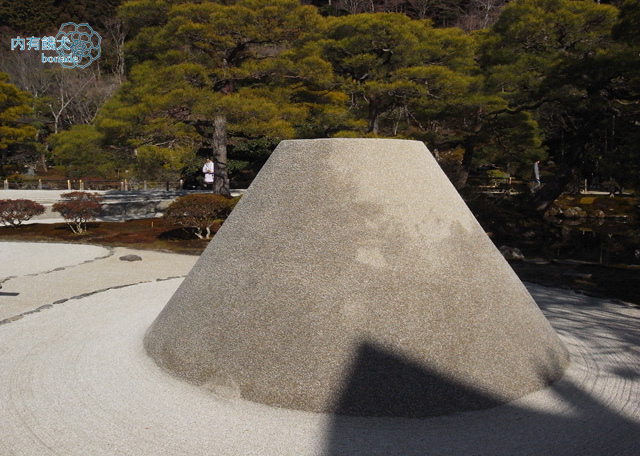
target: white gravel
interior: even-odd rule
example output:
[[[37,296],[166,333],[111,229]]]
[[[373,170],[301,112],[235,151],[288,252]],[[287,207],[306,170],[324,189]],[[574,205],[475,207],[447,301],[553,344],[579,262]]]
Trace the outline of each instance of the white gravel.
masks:
[[[23,314],[54,303],[76,298],[101,290],[168,278],[185,276],[191,269],[197,260],[198,256],[170,254],[146,250],[137,250],[122,248],[108,248],[95,246],[53,243],[30,243],[0,242],[0,282],[2,286],[0,293],[0,321],[18,317]],[[138,255],[142,261],[127,262],[119,260],[124,255]]]
[[[637,455],[640,444],[640,309],[539,286],[527,286],[571,352],[572,362],[564,377],[553,386],[501,407],[428,419],[349,418],[279,409],[251,403],[223,399],[176,379],[160,370],[143,352],[142,336],[183,279],[178,278],[109,289],[57,304],[0,326],[0,455],[371,455]],[[171,263],[175,256],[159,254],[155,260]],[[92,282],[76,273],[77,282]],[[13,296],[0,296],[0,306]],[[18,291],[25,292],[26,281]]]
[[[0,281],[12,277],[37,274],[55,269],[76,265],[110,255],[109,250],[103,247],[97,246],[76,245],[47,243],[28,243],[0,242]]]

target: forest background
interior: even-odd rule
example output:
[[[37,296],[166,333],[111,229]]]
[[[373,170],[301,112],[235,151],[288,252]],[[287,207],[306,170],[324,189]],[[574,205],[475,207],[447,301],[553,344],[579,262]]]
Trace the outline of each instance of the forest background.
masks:
[[[468,188],[473,175],[514,178],[530,182],[533,161],[542,160],[543,187],[521,199],[519,203],[542,214],[572,183],[586,181],[595,188],[609,182],[625,188],[640,188],[640,0],[614,1],[608,4],[586,0],[458,0],[364,1],[358,0],[301,2],[293,0],[190,1],[176,0],[81,0],[73,2],[50,0],[0,0],[0,173],[4,178],[28,168],[43,176],[54,171],[68,178],[123,178],[166,181],[198,171],[207,155],[217,162],[215,192],[227,194],[231,184],[250,180],[282,138],[387,137],[423,140],[459,190]],[[40,62],[40,52],[11,50],[12,38],[55,35],[64,22],[87,23],[102,37],[100,58],[84,69]]]

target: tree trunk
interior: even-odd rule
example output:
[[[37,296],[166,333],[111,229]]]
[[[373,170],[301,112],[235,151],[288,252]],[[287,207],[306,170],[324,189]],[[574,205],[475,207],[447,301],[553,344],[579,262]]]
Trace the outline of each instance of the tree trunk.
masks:
[[[457,190],[459,190],[465,187],[469,176],[472,164],[475,148],[475,142],[472,138],[468,138],[464,144],[465,149],[460,169],[456,176],[455,181],[453,183]]]
[[[475,149],[479,141],[479,136],[483,128],[484,124],[482,120],[483,116],[483,112],[482,108],[478,108],[473,117],[473,126],[472,133],[468,134],[463,142],[464,148],[464,153],[459,173],[454,184],[457,190],[459,190],[466,187],[468,178],[471,170],[473,160],[475,153]]]
[[[225,116],[219,115],[214,118],[213,123],[214,129],[212,141],[212,147],[215,161],[214,176],[213,192],[225,196],[230,196],[230,188],[227,167],[227,121]]]
[[[376,98],[372,98],[369,104],[369,115],[368,128],[367,132],[371,133],[378,134],[379,130],[380,101]]]
[[[44,172],[46,173],[48,170],[48,168],[46,162],[46,158],[45,154],[41,154],[40,159],[40,163],[42,166]]]

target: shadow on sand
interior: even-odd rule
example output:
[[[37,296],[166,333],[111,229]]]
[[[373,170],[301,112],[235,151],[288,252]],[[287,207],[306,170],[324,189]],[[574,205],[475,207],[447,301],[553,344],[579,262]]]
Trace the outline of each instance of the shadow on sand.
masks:
[[[462,385],[456,384],[407,360],[402,359],[368,343],[363,343],[338,403],[340,414],[332,418],[323,454],[333,456],[416,455],[598,455],[636,455],[640,446],[640,322],[637,311],[618,305],[568,294],[561,304],[556,301],[557,290],[547,290],[539,286],[532,294],[571,351],[572,362],[564,377],[547,389],[508,404],[482,410],[458,412],[463,409],[491,407],[499,401]],[[417,382],[425,392],[424,396],[404,396],[398,387],[406,382]],[[408,416],[428,416],[424,418],[393,418],[380,416],[382,410],[390,410],[392,414]],[[370,417],[345,416],[358,414],[379,415]]]
[[[443,415],[461,411],[484,409],[500,404],[496,399],[463,385],[453,383],[437,373],[429,371],[420,365],[405,359],[371,342],[363,342],[357,351],[354,363],[348,376],[347,384],[343,390],[335,408],[340,415],[361,416],[386,416],[420,418]]]

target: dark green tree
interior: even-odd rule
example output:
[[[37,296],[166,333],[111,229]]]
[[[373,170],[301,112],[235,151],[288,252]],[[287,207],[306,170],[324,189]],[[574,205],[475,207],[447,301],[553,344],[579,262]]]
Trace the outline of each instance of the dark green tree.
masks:
[[[403,114],[409,100],[422,96],[425,85],[413,79],[421,69],[424,77],[429,69],[425,69],[428,50],[425,44],[429,42],[428,24],[424,22],[414,21],[401,14],[360,14],[331,18],[325,33],[326,39],[323,43],[326,58],[333,66],[333,70],[342,80],[342,89],[350,96],[350,107],[361,118],[366,118],[366,132],[375,135],[384,133],[393,135],[397,130],[393,119]],[[391,120],[385,125],[381,125],[381,120]]]
[[[640,150],[637,145],[640,141],[640,58],[640,36],[637,32],[640,27],[640,0],[627,0],[621,5],[618,23],[614,26],[613,33],[614,38],[620,46],[612,57],[609,64],[617,68],[608,82],[607,92],[614,112],[609,118],[607,142],[607,157],[603,162],[605,178],[610,177],[618,181],[619,185],[628,185],[640,189]]]
[[[97,125],[113,136],[120,136],[132,145],[152,144],[166,148],[176,137],[175,131],[179,130],[187,142],[199,137],[205,144],[204,151],[214,156],[216,164],[215,193],[229,194],[227,167],[227,143],[235,138],[285,138],[295,136],[297,128],[307,128],[312,106],[333,102],[330,88],[323,82],[328,66],[308,51],[292,53],[295,44],[320,27],[322,20],[313,7],[302,6],[295,0],[242,0],[228,5],[214,2],[135,1],[124,4],[119,11],[135,37],[127,49],[134,63],[129,82],[115,98],[113,106],[105,107],[104,121],[99,119]],[[140,128],[130,120],[136,117],[145,120],[146,127]]]
[[[503,11],[498,21],[486,37],[482,61],[487,76],[486,85],[509,103],[506,113],[533,112],[545,135],[545,142],[550,158],[557,164],[554,178],[535,195],[534,204],[537,210],[544,211],[579,173],[582,164],[592,156],[595,148],[600,148],[604,130],[613,113],[609,97],[605,94],[608,83],[612,81],[615,71],[609,66],[612,47],[611,30],[618,12],[614,7],[589,2],[566,0],[524,0],[509,4]]]
[[[349,94],[350,110],[366,123],[360,134],[411,138],[423,140],[442,157],[458,150],[462,151],[460,163],[449,169],[454,171],[454,181],[459,188],[464,186],[472,166],[483,160],[501,162],[511,169],[522,168],[523,157],[540,154],[540,133],[536,123],[529,113],[507,113],[508,103],[503,97],[484,86],[476,61],[476,40],[459,29],[435,29],[426,21],[412,20],[402,14],[361,14],[330,19],[324,41],[325,56],[341,79],[343,90]]]
[[[70,129],[50,136],[49,140],[53,148],[53,158],[62,168],[67,177],[80,178],[92,176],[110,177],[114,175],[118,162],[104,149],[104,136],[91,125],[77,125]]]
[[[25,121],[32,112],[31,104],[33,99],[29,93],[21,90],[9,82],[8,74],[0,73],[0,175],[4,175],[4,166],[12,152],[15,152],[22,147],[27,147],[35,142],[36,128]]]
[[[63,23],[68,22],[80,23],[85,22],[95,25],[94,21],[98,18],[115,17],[117,7],[121,4],[123,0],[76,0],[72,2],[53,0],[0,0],[0,24],[20,33],[38,36],[42,34],[58,30]]]

